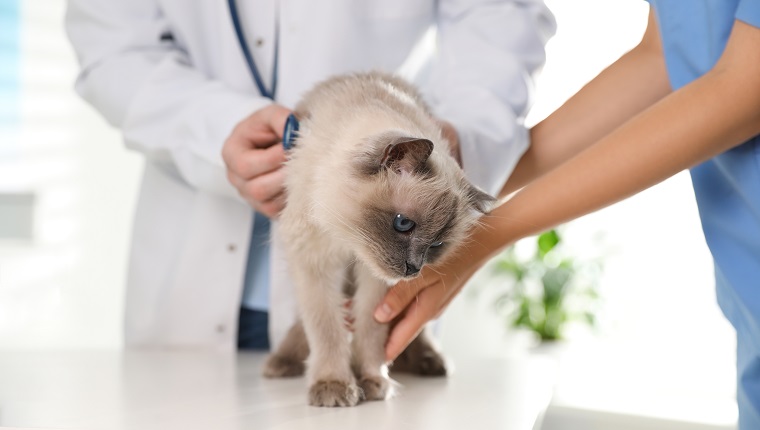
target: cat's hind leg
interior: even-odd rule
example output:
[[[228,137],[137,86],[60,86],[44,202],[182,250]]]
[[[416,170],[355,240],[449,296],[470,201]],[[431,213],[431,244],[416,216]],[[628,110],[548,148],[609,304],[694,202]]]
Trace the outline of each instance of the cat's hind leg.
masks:
[[[395,372],[401,372],[417,374],[424,376],[446,376],[450,370],[445,358],[433,338],[428,324],[398,357],[394,362],[391,368]]]
[[[304,375],[306,366],[305,362],[309,354],[309,348],[303,326],[299,319],[290,329],[276,351],[269,356],[265,364],[263,373],[265,377],[271,378],[294,377]]]

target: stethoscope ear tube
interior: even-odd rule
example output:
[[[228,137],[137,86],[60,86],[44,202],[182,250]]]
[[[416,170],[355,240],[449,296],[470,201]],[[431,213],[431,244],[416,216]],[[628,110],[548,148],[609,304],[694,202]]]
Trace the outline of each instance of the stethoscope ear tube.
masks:
[[[245,38],[239,16],[237,6],[235,0],[228,0],[229,10],[235,33],[246,63],[257,86],[261,95],[264,97],[274,100],[277,87],[278,63],[278,55],[279,45],[278,41],[279,35],[279,26],[276,21],[275,38],[275,48],[273,66],[272,83],[272,87],[271,91],[266,88],[255,62]]]
[[[228,0],[228,4],[231,18],[236,36],[245,60],[250,72],[259,91],[262,96],[274,100],[277,87],[278,60],[279,42],[278,44],[279,29],[278,25],[276,29],[275,49],[271,92],[266,88],[251,53],[243,33],[235,0]],[[283,132],[283,147],[287,151],[293,147],[295,139],[298,137],[299,123],[296,117],[291,113],[286,120],[285,126]]]
[[[237,9],[236,0],[228,0],[229,10],[235,33],[242,52],[247,65],[261,96],[274,100],[277,87],[278,61],[278,57],[279,45],[278,41],[279,31],[279,25],[276,29],[275,49],[271,92],[266,88],[256,65],[245,38]],[[283,132],[283,146],[286,151],[292,148],[298,135],[299,123],[296,117],[292,113],[287,118]]]

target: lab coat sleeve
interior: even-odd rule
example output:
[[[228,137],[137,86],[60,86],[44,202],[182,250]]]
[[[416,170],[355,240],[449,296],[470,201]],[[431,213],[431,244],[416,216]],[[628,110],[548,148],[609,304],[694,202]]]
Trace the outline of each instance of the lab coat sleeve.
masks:
[[[69,38],[77,54],[81,68],[75,87],[77,92],[106,118],[109,123],[121,129],[127,146],[143,153],[153,162],[167,165],[193,187],[237,198],[237,193],[227,181],[220,148],[236,124],[246,116],[271,102],[258,95],[230,89],[220,82],[206,76],[193,66],[192,60],[173,40],[166,40],[171,29],[155,0],[69,0],[65,23]]]
[[[554,35],[556,24],[553,17],[541,0],[440,0],[437,13],[437,45],[431,66],[430,85],[425,91],[433,110],[437,116],[452,123],[458,131],[464,171],[472,182],[490,194],[496,195],[528,146],[528,133],[524,123],[533,87],[533,77],[545,62],[545,43]]]

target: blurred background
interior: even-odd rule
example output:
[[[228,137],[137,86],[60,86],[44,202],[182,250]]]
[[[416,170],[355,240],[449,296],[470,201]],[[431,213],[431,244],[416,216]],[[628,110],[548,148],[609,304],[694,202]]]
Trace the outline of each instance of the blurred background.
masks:
[[[143,159],[123,147],[118,134],[72,92],[78,65],[61,26],[66,3],[0,0],[0,349],[120,348],[123,297],[131,221]],[[596,278],[600,298],[593,328],[580,324],[568,328],[558,356],[559,369],[556,393],[543,425],[546,429],[605,428],[720,429],[733,428],[735,421],[735,334],[716,306],[711,260],[703,238],[688,174],[683,172],[664,183],[622,203],[572,223],[561,230],[563,251],[577,260],[601,261],[603,269]],[[537,83],[536,102],[527,120],[532,125],[548,115],[596,74],[637,43],[645,28],[648,5],[640,0],[548,0],[558,22],[557,34],[547,47],[547,64]],[[507,280],[486,270],[449,310],[440,329],[444,346],[454,357],[545,353],[511,324],[511,320],[496,309],[493,291]]]

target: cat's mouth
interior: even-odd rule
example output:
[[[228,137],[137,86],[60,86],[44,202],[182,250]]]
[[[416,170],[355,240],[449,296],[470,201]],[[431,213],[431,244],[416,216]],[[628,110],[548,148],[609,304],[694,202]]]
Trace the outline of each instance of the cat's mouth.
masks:
[[[420,275],[420,268],[411,267],[411,268],[407,266],[402,269],[398,269],[394,270],[395,272],[395,277],[399,280],[410,280],[416,278]]]

